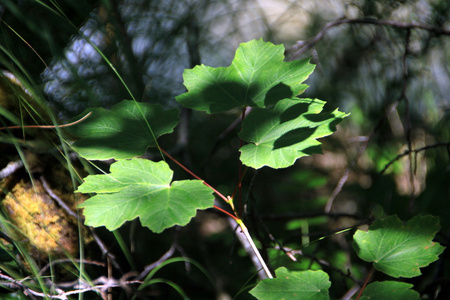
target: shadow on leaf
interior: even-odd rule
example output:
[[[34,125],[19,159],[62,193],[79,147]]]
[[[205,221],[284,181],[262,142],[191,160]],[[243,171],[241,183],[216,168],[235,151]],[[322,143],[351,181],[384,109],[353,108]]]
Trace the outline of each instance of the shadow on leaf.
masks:
[[[275,141],[273,148],[274,150],[277,149],[288,147],[302,142],[306,140],[311,137],[314,133],[316,129],[317,128],[313,128],[303,127],[304,128],[300,128],[292,130],[284,134],[279,138]]]
[[[293,120],[297,118],[303,114],[307,112],[310,104],[304,102],[300,102],[296,104],[292,106],[291,106],[283,112],[280,116],[280,124]]]
[[[292,91],[290,87],[284,83],[280,82],[269,90],[266,94],[266,96],[264,102],[265,106],[274,105],[279,101],[283,99],[290,98],[294,96]]]

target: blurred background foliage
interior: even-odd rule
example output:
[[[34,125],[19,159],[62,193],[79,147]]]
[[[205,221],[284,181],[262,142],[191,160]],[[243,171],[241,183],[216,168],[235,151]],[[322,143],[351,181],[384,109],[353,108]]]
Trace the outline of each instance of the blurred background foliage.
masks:
[[[395,214],[406,220],[417,214],[432,214],[440,217],[442,228],[436,240],[448,246],[450,234],[450,69],[450,4],[445,0],[391,1],[351,0],[347,1],[229,0],[179,0],[155,1],[145,0],[59,1],[1,0],[0,5],[0,67],[3,73],[0,79],[1,126],[65,122],[90,107],[108,107],[132,96],[139,101],[177,107],[174,97],[184,92],[182,71],[201,63],[211,66],[229,66],[239,43],[262,37],[267,41],[285,45],[287,60],[309,57],[318,66],[307,82],[311,86],[303,95],[328,101],[327,109],[339,108],[352,114],[339,127],[335,135],[323,140],[324,154],[301,159],[290,169],[248,171],[242,193],[247,214],[245,220],[273,268],[284,266],[295,270],[323,269],[329,273],[333,284],[330,292],[334,299],[350,295],[367,274],[369,266],[355,258],[351,244],[353,229],[337,234],[341,230],[367,224],[374,218]],[[187,227],[171,229],[157,236],[132,221],[114,235],[99,229],[98,233],[122,266],[113,273],[118,278],[130,270],[140,271],[176,244],[176,254],[195,259],[207,270],[212,285],[200,271],[188,263],[164,266],[158,275],[177,284],[193,299],[252,299],[246,292],[255,282],[255,272],[247,256],[233,237],[233,232],[221,216],[211,211],[203,212]],[[231,194],[237,181],[239,139],[226,133],[228,127],[241,113],[234,110],[223,115],[208,115],[183,110],[175,136],[162,138],[161,144],[212,185],[225,193]],[[426,299],[448,299],[449,265],[447,250],[438,262],[424,270],[425,275],[411,281]],[[36,149],[30,140],[19,143],[20,134],[0,131],[2,146],[1,170],[10,162],[25,157],[22,148]],[[143,299],[177,299],[177,293],[169,285],[157,284],[138,295]],[[25,273],[11,271],[11,255],[2,258],[1,271],[18,280]],[[107,276],[106,270],[86,267],[90,278]],[[113,290],[119,300],[130,296],[130,290],[117,288]],[[94,246],[86,255],[91,259],[103,259]],[[34,140],[54,138],[39,132],[32,133]],[[127,256],[118,233],[123,236],[132,258]],[[11,75],[23,85],[19,88],[10,81]],[[287,254],[288,250],[298,258],[294,262]],[[73,267],[63,273],[66,281]],[[19,294],[10,294],[11,299],[20,299]],[[94,292],[85,297],[100,298]],[[123,77],[123,82],[116,76],[114,69]],[[229,131],[236,134],[239,125]],[[381,274],[374,279],[385,279]],[[345,22],[357,19],[361,22]]]

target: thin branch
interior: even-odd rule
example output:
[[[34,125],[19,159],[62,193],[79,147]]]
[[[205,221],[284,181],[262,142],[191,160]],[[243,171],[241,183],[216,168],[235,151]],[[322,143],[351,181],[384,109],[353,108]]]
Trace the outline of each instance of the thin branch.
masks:
[[[333,205],[334,201],[337,196],[341,191],[347,180],[350,173],[350,167],[347,167],[343,174],[339,180],[335,188],[330,196],[324,209],[325,214],[326,213],[330,213],[332,205]],[[359,157],[359,154],[358,157],[354,159],[355,163]]]
[[[412,141],[411,136],[412,128],[410,114],[410,102],[408,97],[406,93],[409,76],[408,69],[407,61],[407,57],[409,53],[409,48],[411,32],[411,29],[408,29],[405,39],[405,47],[403,56],[402,60],[403,72],[403,82],[402,93],[400,97],[398,102],[404,101],[405,105],[405,135],[408,147],[407,149],[410,150],[412,149]],[[411,189],[409,207],[411,211],[413,207],[415,195],[414,173],[414,162],[418,156],[414,155],[414,160],[410,151],[409,160],[409,177]]]
[[[90,112],[86,114],[86,115],[79,119],[73,122],[67,124],[57,125],[36,125],[16,126],[12,126],[0,127],[0,130],[11,129],[33,128],[45,129],[49,129],[60,128],[69,127],[77,124],[83,121],[89,117],[92,113],[93,112]]]
[[[335,213],[317,212],[313,212],[311,213],[289,213],[281,214],[273,215],[275,214],[260,215],[260,218],[267,221],[284,221],[294,219],[308,219],[316,217],[324,216],[335,219],[347,217],[345,218],[351,218],[359,220],[364,220],[369,219],[355,214],[343,213]]]
[[[44,189],[48,195],[50,195],[51,198],[57,202],[60,207],[66,211],[66,213],[67,213],[73,217],[78,220],[80,218],[79,217],[63,200],[53,192],[45,178],[42,176],[39,178],[41,182]]]
[[[0,171],[0,179],[6,178],[7,177],[11,175],[24,166],[24,164],[22,160],[16,160],[18,161],[13,161],[7,164],[7,166],[1,170]]]
[[[59,197],[54,193],[43,176],[41,176],[40,179],[45,190],[50,197],[57,202],[60,207],[66,211],[69,215],[73,217],[77,220],[83,220],[83,217],[79,215],[75,212]],[[91,228],[86,227],[92,235],[95,241],[101,250],[103,255],[107,256],[111,260],[113,264],[116,269],[120,270],[120,267],[114,255],[110,253],[104,244]]]
[[[366,278],[362,287],[360,290],[360,291],[357,296],[356,300],[359,300],[361,297],[364,290],[371,279],[374,272],[374,269],[375,268],[371,267],[370,271]]]
[[[233,132],[240,123],[241,125],[242,119],[242,115],[240,115],[220,134],[219,134],[215,140],[214,144],[210,151],[202,163],[201,162],[202,167],[206,166],[208,164],[212,157],[217,151],[221,142]],[[247,107],[245,112],[245,116],[246,116],[251,112],[252,108],[253,107]]]
[[[336,27],[343,24],[361,24],[383,26],[387,26],[395,28],[406,29],[410,30],[413,29],[419,29],[428,31],[437,34],[450,35],[450,30],[444,29],[445,28],[434,27],[426,24],[422,24],[413,22],[409,23],[405,23],[389,20],[379,20],[371,18],[353,19],[349,19],[343,18],[328,23],[313,37],[305,41],[299,41],[287,51],[294,53],[291,56],[291,60],[303,54],[316,45],[325,35],[331,28]]]
[[[109,278],[102,276],[93,281],[93,286],[87,284],[81,281],[74,281],[69,287],[74,290],[68,291],[64,291],[58,286],[67,286],[67,284],[55,285],[55,289],[59,294],[49,294],[33,290],[23,283],[27,278],[21,280],[17,280],[0,272],[0,278],[5,281],[0,281],[0,286],[4,286],[16,290],[21,290],[26,296],[31,295],[44,298],[67,300],[69,295],[82,294],[90,291],[103,294],[106,291],[111,288],[119,287],[124,288],[132,284],[142,284],[142,281],[138,280],[125,280],[128,278],[127,273],[119,279]]]
[[[329,269],[338,273],[343,276],[348,278],[357,284],[360,285],[361,281],[351,275],[349,270],[346,272],[336,267],[335,267],[327,261],[323,259],[318,258],[310,254],[306,253],[301,250],[297,250],[282,246],[278,244],[278,246],[275,246],[274,249],[280,250],[284,252],[292,260],[296,262],[298,261],[295,255],[303,256],[312,260],[316,262],[320,265],[329,268]]]
[[[273,278],[271,273],[260,254],[253,241],[248,231],[248,230],[242,222],[239,222],[238,225],[229,218],[227,219],[231,227],[235,229],[235,233],[238,239],[246,252],[250,257],[258,273],[258,277],[261,279]]]
[[[431,145],[428,145],[420,148],[414,149],[408,149],[406,150],[402,153],[396,156],[396,157],[386,164],[382,171],[377,175],[380,176],[385,173],[388,168],[394,163],[401,158],[410,154],[413,153],[417,154],[419,152],[434,148],[441,147],[447,147],[447,148],[450,153],[450,142],[446,143],[439,143]]]
[[[41,276],[52,266],[56,264],[63,263],[71,263],[75,262],[77,263],[81,263],[81,262],[85,264],[95,265],[103,267],[105,267],[105,263],[90,260],[82,259],[84,260],[78,259],[56,259],[58,260],[54,260],[48,263],[39,271],[38,275]]]
[[[166,253],[163,254],[158,260],[147,266],[144,269],[136,278],[136,280],[143,280],[150,272],[152,270],[159,265],[171,257],[174,253],[177,247],[176,243],[174,242]]]

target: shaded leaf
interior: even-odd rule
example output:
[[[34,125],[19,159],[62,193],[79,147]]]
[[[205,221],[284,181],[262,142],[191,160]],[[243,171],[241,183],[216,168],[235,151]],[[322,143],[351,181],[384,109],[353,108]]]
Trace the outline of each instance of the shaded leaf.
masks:
[[[382,282],[374,282],[369,284],[362,293],[361,300],[420,300],[420,294],[412,289],[413,285],[408,283],[391,281],[386,281]]]
[[[265,42],[261,39],[240,44],[231,65],[227,67],[221,67],[215,68],[201,65],[194,68],[185,70],[183,74],[184,84],[188,91],[175,99],[184,106],[209,113],[223,112],[238,107],[263,107],[274,104],[281,99],[293,97],[302,93],[307,87],[303,82],[314,71],[314,66],[306,59],[298,61],[284,62],[284,46]]]
[[[111,173],[109,174],[87,176],[84,183],[78,188],[77,192],[97,194],[80,205],[84,210],[87,225],[95,227],[104,226],[109,230],[113,230],[119,227],[125,222],[139,217],[142,225],[157,233],[175,225],[186,225],[195,214],[197,209],[205,209],[213,206],[213,198],[211,189],[204,185],[202,181],[194,180],[172,181],[173,172],[165,162],[155,162],[136,158],[131,160],[121,160],[111,165]]]
[[[377,220],[370,226],[368,231],[357,230],[354,236],[354,247],[359,257],[364,260],[369,262],[373,262],[376,269],[396,278],[401,277],[415,277],[421,274],[419,268],[424,267],[437,260],[439,255],[443,252],[444,248],[439,243],[431,241],[439,230],[439,219],[432,216],[416,216],[404,224],[398,217],[394,215],[381,220]]]
[[[288,300],[295,299],[307,299],[316,300],[329,299],[328,290],[331,285],[328,274],[320,270],[318,271],[290,271],[283,267],[276,269],[276,278],[263,280],[254,288],[249,292],[258,299],[263,300],[280,300],[284,299]]]
[[[317,99],[294,99],[284,99],[278,102],[274,107],[265,109],[259,108],[254,108],[244,121],[242,125],[242,131],[238,134],[243,140],[249,143],[240,148],[242,163],[256,169],[266,166],[274,168],[283,168],[291,166],[300,157],[317,153],[321,153],[320,143],[317,139],[332,134],[336,129],[336,124],[348,115],[337,110],[330,113],[322,111],[325,102]]]
[[[178,109],[173,109],[165,111],[158,105],[152,105],[145,103],[137,103],[133,101],[125,100],[113,106],[110,110],[102,108],[95,108],[91,110],[92,114],[85,120],[72,127],[67,128],[71,134],[80,138],[72,145],[80,155],[89,160],[124,159],[143,155],[148,147],[155,147],[156,143],[155,139],[164,134],[171,133],[178,122]]]

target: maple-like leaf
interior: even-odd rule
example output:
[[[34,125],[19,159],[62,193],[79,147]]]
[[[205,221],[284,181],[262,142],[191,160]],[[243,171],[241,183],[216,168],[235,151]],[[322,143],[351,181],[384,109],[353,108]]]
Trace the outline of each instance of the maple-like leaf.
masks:
[[[175,225],[186,225],[199,209],[205,209],[213,206],[212,190],[206,186],[199,180],[185,180],[172,182],[173,172],[164,161],[158,162],[135,158],[131,160],[121,160],[111,165],[111,174],[91,175],[87,176],[84,183],[78,187],[77,192],[86,193],[96,193],[96,195],[90,198],[80,205],[84,210],[87,225],[95,227],[104,226],[109,230],[113,230],[121,226],[125,221],[129,221],[139,217],[142,225],[157,233]]]
[[[314,67],[307,59],[289,62],[284,62],[284,46],[271,44],[260,39],[240,44],[231,65],[227,67],[221,67],[215,68],[202,65],[183,71],[184,84],[189,91],[176,97],[176,100],[184,106],[194,109],[211,113],[223,112],[238,107],[264,107],[275,104],[279,100],[296,96],[302,93],[308,86],[302,83],[314,71]]]
[[[320,142],[316,139],[331,135],[336,129],[336,124],[348,115],[337,110],[330,112],[321,112],[325,102],[317,99],[302,99],[295,98],[291,99],[284,99],[278,102],[274,107],[268,108],[257,108],[253,109],[243,122],[242,129],[239,135],[243,140],[249,143],[240,148],[242,163],[256,169],[266,166],[274,168],[283,168],[291,166],[300,157],[313,154],[321,153]]]
[[[413,285],[408,283],[403,282],[391,281],[385,281],[383,282],[373,282],[368,285],[364,290],[360,299],[361,300],[420,300],[420,294],[412,289]]]
[[[326,273],[320,270],[316,271],[290,271],[283,267],[279,267],[275,272],[276,274],[276,278],[263,280],[254,288],[249,292],[259,300],[278,300],[282,299],[291,300],[299,299],[304,300],[325,300],[329,299],[328,289],[330,288],[331,284],[329,277]]]
[[[432,216],[417,216],[411,219],[405,224],[395,215],[381,220],[377,220],[370,226],[368,231],[357,230],[354,236],[354,247],[359,257],[364,260],[369,262],[373,262],[376,269],[396,278],[401,277],[410,278],[421,275],[420,268],[427,266],[438,259],[438,255],[442,253],[445,248],[438,243],[431,241],[439,230],[439,219]]]
[[[79,139],[72,146],[83,157],[90,160],[125,159],[143,155],[148,147],[152,147],[156,146],[156,138],[164,134],[171,133],[178,122],[178,109],[163,110],[161,106],[124,100],[108,110],[103,108],[95,108],[91,110],[91,115],[86,119],[72,127],[68,127],[67,130]]]

